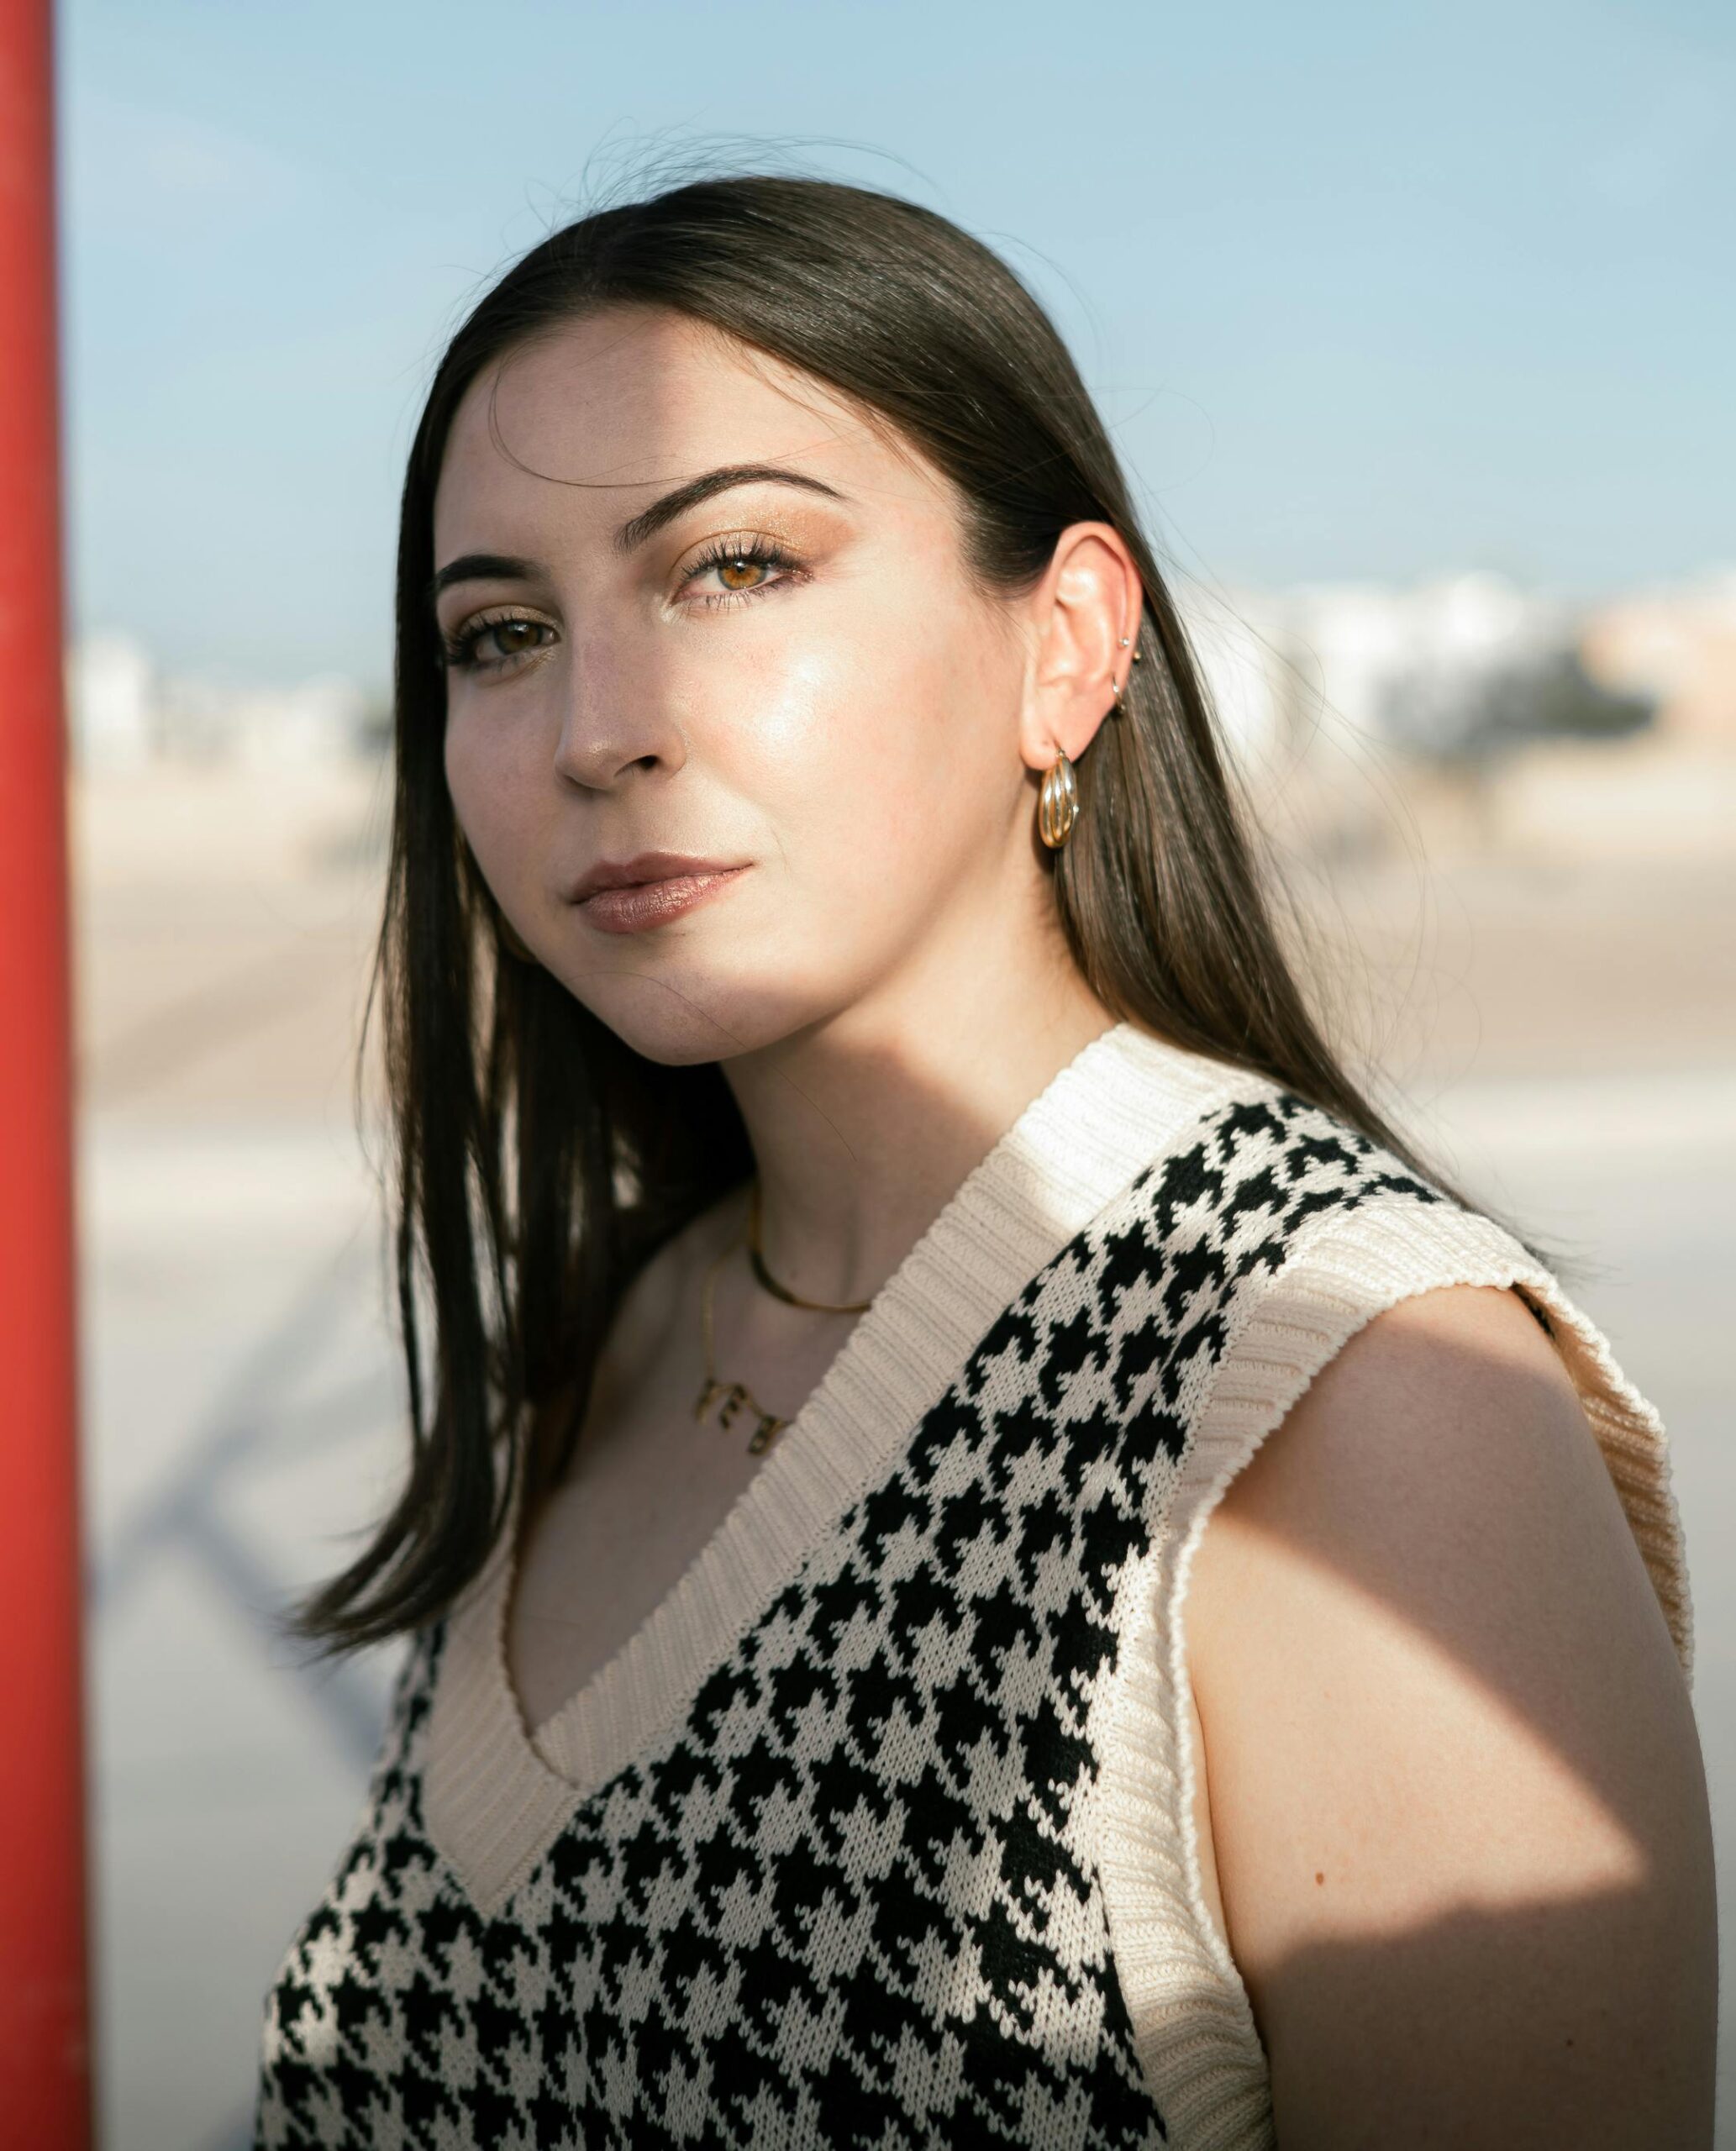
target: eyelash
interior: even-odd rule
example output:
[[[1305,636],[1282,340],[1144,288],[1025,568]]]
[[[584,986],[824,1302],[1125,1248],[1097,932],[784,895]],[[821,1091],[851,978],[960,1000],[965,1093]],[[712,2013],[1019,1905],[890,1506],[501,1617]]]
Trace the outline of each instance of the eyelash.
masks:
[[[752,598],[796,578],[800,572],[798,563],[776,542],[760,535],[745,540],[728,539],[716,539],[682,579],[683,588],[708,568],[723,563],[742,563],[786,569],[791,571],[771,583],[763,582],[744,591],[723,591],[709,594],[697,602],[708,607]]]
[[[714,592],[694,601],[709,609],[758,597],[765,592],[800,578],[800,565],[781,547],[768,539],[755,537],[744,542],[726,539],[715,542],[681,579],[683,588],[710,568],[723,563],[741,563],[786,570],[772,582],[762,582],[745,590]],[[540,628],[544,624],[514,613],[497,613],[476,618],[454,635],[442,637],[445,661],[449,669],[487,672],[514,669],[526,659],[539,654],[536,648],[489,661],[476,656],[476,644],[492,629],[516,623]]]
[[[445,663],[449,669],[467,671],[493,672],[513,669],[526,658],[536,655],[544,645],[486,661],[476,656],[476,645],[484,636],[499,628],[517,624],[542,628],[546,624],[513,613],[500,613],[476,618],[455,634],[441,637]]]

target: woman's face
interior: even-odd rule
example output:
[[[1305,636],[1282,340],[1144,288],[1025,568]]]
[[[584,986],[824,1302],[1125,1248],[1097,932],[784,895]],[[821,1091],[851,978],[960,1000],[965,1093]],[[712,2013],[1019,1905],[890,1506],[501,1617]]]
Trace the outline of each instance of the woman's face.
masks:
[[[472,384],[454,421],[434,505],[437,618],[449,659],[446,776],[464,835],[503,913],[539,961],[639,1052],[666,1064],[729,1058],[813,1028],[934,995],[995,938],[1029,930],[1053,900],[1030,837],[1034,795],[1020,749],[1019,708],[1030,653],[1014,613],[967,586],[957,508],[946,480],[808,376],[662,308],[612,307],[513,351]],[[687,908],[575,898],[590,870],[653,852],[686,855],[724,870]],[[726,481],[745,465],[786,473]]]

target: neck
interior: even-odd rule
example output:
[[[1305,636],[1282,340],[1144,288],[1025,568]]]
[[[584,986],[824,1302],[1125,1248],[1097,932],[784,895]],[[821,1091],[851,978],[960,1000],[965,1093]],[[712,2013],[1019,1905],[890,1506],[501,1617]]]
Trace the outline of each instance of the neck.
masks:
[[[761,1191],[761,1244],[768,1269],[786,1286],[805,1297],[848,1303],[871,1298],[983,1157],[1049,1081],[1114,1020],[1067,959],[999,992],[992,979],[960,987],[956,976],[931,991],[913,983],[724,1065],[753,1145]]]

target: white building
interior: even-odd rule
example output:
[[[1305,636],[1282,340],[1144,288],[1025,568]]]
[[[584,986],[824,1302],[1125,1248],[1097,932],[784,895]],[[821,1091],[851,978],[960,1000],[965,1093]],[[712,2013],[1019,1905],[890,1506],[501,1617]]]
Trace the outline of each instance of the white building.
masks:
[[[364,690],[346,676],[328,673],[285,687],[263,686],[214,676],[161,674],[140,642],[124,633],[103,631],[83,637],[66,653],[66,677],[71,753],[76,766],[94,771],[132,770],[159,760],[183,762],[233,762],[257,768],[308,768],[347,760],[360,749],[368,705]]]
[[[159,701],[155,671],[148,653],[137,640],[120,632],[104,631],[84,637],[66,656],[66,679],[70,751],[76,765],[91,769],[124,770],[139,767],[154,757],[160,744]]]
[[[1523,592],[1492,573],[1465,573],[1401,591],[1371,584],[1304,585],[1272,592],[1239,587],[1217,592],[1178,580],[1174,596],[1231,750],[1255,776],[1289,761],[1323,731],[1341,745],[1397,744],[1450,752],[1499,681],[1576,648],[1579,623],[1569,607]]]
[[[1285,593],[1276,601],[1289,663],[1292,723],[1307,725],[1318,716],[1365,739],[1381,739],[1432,752],[1450,753],[1470,741],[1504,682],[1576,650],[1580,625],[1573,609],[1557,601],[1526,593],[1497,575],[1470,571],[1398,592],[1372,586],[1303,586]]]

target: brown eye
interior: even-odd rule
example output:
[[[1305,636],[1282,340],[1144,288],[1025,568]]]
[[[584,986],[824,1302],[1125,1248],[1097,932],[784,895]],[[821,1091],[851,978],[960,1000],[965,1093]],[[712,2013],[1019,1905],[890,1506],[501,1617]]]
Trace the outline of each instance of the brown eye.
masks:
[[[744,555],[738,555],[717,563],[718,571],[726,587],[734,590],[750,588],[755,586],[749,578],[763,576],[766,563],[764,559]]]
[[[730,538],[719,539],[684,576],[681,587],[695,593],[685,601],[707,608],[726,606],[803,579],[803,572],[788,552],[762,535],[748,541]],[[708,591],[702,587],[708,576],[716,578],[716,586]]]
[[[473,622],[445,642],[445,661],[456,670],[483,673],[510,671],[519,660],[546,646],[555,633],[545,623],[510,616]]]

